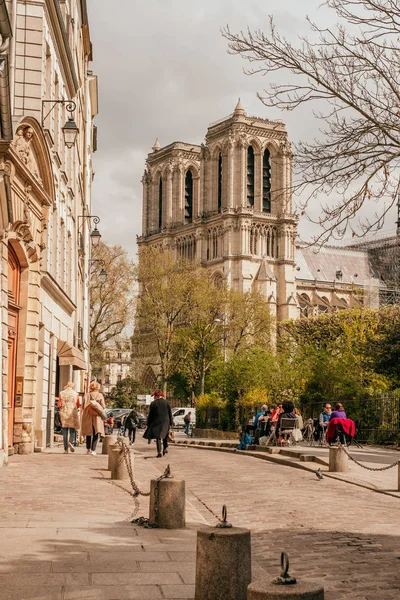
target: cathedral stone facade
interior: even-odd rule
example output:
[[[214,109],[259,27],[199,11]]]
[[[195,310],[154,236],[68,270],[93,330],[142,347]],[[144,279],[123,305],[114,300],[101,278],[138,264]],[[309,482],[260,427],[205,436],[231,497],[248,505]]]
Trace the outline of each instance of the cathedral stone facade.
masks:
[[[292,153],[284,123],[247,116],[239,100],[232,115],[209,126],[204,144],[199,145],[176,142],[162,148],[157,140],[148,158],[143,179],[143,235],[138,239],[139,247],[149,245],[170,249],[178,256],[198,260],[213,272],[216,282],[225,281],[229,287],[239,291],[260,290],[269,302],[271,313],[277,320],[311,316],[364,306],[376,308],[385,301],[388,290],[367,248],[354,246],[326,247],[318,250],[312,247],[295,247],[297,220],[292,207]]]
[[[272,314],[279,320],[297,317],[299,312],[296,297],[294,245],[296,234],[297,219],[293,213],[291,192],[292,152],[284,124],[260,118],[247,116],[239,100],[232,115],[209,126],[204,144],[200,145],[177,142],[161,148],[157,140],[148,159],[143,179],[143,235],[138,239],[139,246],[150,245],[168,248],[181,257],[198,260],[206,267],[212,269],[216,282],[225,280],[231,288],[245,292],[257,288],[267,297]]]

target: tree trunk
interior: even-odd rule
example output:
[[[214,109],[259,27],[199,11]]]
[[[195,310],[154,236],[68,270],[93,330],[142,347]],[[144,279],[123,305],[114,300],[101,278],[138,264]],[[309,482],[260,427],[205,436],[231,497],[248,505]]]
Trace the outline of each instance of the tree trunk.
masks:
[[[201,369],[200,388],[200,394],[204,394],[205,384],[205,376],[206,372],[205,365],[205,359],[203,358],[201,365]]]

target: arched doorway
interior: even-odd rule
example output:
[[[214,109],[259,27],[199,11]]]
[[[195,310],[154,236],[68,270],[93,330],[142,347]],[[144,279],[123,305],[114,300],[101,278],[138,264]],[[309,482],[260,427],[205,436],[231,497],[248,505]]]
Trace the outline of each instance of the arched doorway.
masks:
[[[13,443],[16,384],[17,349],[18,347],[18,331],[20,304],[20,290],[21,268],[18,257],[10,244],[8,247],[8,445],[12,447]]]

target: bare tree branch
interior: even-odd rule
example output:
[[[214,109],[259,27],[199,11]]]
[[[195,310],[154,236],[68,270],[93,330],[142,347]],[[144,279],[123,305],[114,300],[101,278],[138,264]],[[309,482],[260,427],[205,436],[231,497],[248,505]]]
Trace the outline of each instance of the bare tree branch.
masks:
[[[323,28],[308,19],[313,36],[317,41],[301,38],[296,46],[280,35],[271,16],[268,33],[250,30],[232,33],[228,26],[222,31],[229,44],[229,53],[240,55],[252,64],[247,74],[261,74],[267,76],[270,86],[258,97],[266,106],[287,110],[295,110],[302,105],[316,104],[315,118],[323,123],[319,139],[297,144],[294,163],[296,175],[292,189],[303,197],[299,205],[304,214],[321,226],[322,232],[314,238],[314,243],[322,244],[332,236],[340,238],[351,230],[355,236],[357,220],[362,234],[382,227],[386,215],[395,202],[399,191],[400,142],[400,11],[397,0],[327,0],[326,5],[335,11],[340,21],[335,27]],[[314,220],[309,216],[310,208],[322,197],[328,197],[328,202],[323,205],[318,219]],[[270,74],[276,71],[287,71],[290,83],[277,83],[270,80]],[[369,219],[359,217],[363,206],[374,202],[376,206],[375,215]],[[331,201],[333,194],[338,200]]]

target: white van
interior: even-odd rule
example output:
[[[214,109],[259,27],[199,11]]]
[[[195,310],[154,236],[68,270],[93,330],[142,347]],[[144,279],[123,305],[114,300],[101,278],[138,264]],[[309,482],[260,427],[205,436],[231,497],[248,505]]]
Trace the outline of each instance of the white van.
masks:
[[[180,407],[178,408],[172,409],[173,422],[175,427],[185,427],[184,417],[191,411],[191,424],[195,427],[196,413],[196,409],[189,407]]]

